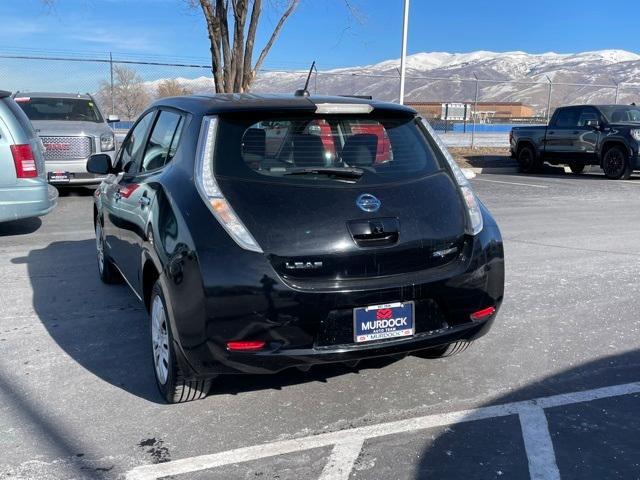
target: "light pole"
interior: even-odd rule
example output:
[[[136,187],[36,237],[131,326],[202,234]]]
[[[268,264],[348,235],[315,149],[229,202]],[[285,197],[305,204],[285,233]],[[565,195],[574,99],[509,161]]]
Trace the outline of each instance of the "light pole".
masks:
[[[474,149],[475,147],[475,140],[476,120],[477,110],[479,91],[479,80],[475,72],[473,74],[475,78],[475,91],[474,104],[472,114],[473,123],[472,128],[471,144],[471,148]]]
[[[404,0],[403,32],[401,54],[400,77],[400,82],[399,103],[404,105],[404,95],[405,86],[406,66],[407,42],[408,27],[409,13],[409,0]]]
[[[551,107],[551,103],[552,93],[553,84],[551,78],[547,75],[545,75],[545,76],[549,83],[548,98],[547,104],[546,119],[547,123],[549,123]]]

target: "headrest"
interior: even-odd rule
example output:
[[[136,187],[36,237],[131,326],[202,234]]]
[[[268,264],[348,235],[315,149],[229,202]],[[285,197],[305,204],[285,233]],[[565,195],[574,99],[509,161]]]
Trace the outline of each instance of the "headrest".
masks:
[[[325,149],[321,139],[319,136],[310,134],[298,134],[293,137],[293,154],[294,164],[301,167],[310,166],[325,166],[327,160],[325,156]]]
[[[356,134],[347,139],[342,150],[342,161],[350,166],[371,166],[374,162],[376,157],[378,140],[378,136],[374,134]]]

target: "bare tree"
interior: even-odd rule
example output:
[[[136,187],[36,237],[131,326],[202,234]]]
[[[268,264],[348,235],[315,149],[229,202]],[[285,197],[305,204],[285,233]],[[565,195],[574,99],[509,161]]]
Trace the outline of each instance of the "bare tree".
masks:
[[[272,4],[272,8],[278,11],[279,19],[272,30],[268,40],[260,52],[257,61],[253,64],[253,55],[257,31],[262,11],[262,0],[186,0],[190,5],[202,10],[207,25],[212,61],[212,71],[217,92],[244,92],[249,90],[268,54],[278,37],[285,22],[298,6],[300,0],[284,0]],[[281,8],[276,8],[279,3]]]
[[[165,79],[160,81],[157,87],[156,92],[156,98],[162,98],[176,96],[189,95],[193,93],[191,89],[186,86],[182,85],[178,80],[174,79]]]
[[[151,97],[149,94],[142,78],[134,69],[121,65],[114,65],[113,70],[113,93],[111,90],[111,84],[107,81],[101,82],[99,90],[97,94],[99,100],[103,107],[110,105],[113,100],[114,113],[126,120],[134,120],[146,107],[151,102]]]

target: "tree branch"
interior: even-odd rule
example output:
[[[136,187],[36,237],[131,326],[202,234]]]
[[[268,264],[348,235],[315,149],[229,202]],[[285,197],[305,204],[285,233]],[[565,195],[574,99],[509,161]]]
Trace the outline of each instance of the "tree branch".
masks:
[[[220,29],[220,25],[212,6],[209,0],[199,0],[207,25],[208,34],[210,41],[210,48],[212,56],[212,75],[213,73],[216,92],[224,91],[224,81],[221,67],[223,64],[221,56],[219,39]]]
[[[278,22],[269,40],[265,46],[262,50],[254,67],[252,73],[252,80],[260,70],[269,51],[278,37],[286,19],[290,16],[297,7],[300,0],[290,0],[289,7],[285,11]]]
[[[234,27],[233,50],[233,90],[237,92],[243,92],[242,84],[244,65],[244,33],[246,20],[248,9],[247,0],[232,0],[234,15]]]
[[[242,90],[244,91],[248,90],[253,79],[252,70],[252,58],[256,34],[262,7],[261,0],[254,0],[246,41],[245,47],[243,67]]]
[[[216,11],[220,26],[220,37],[224,59],[224,91],[229,92],[233,87],[233,80],[232,76],[233,60],[230,46],[228,20],[227,15],[228,4],[223,0],[216,0]]]

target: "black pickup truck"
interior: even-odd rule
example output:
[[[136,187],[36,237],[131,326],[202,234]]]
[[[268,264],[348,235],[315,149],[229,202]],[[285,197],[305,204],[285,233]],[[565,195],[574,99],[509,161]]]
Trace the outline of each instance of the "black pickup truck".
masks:
[[[639,146],[640,142],[640,107],[634,105],[565,106],[556,110],[548,126],[530,127],[514,127],[510,134],[510,143],[511,155],[518,160],[520,171],[527,173],[539,171],[544,162],[556,165],[568,165],[574,173],[581,173],[586,165],[599,165],[607,177],[613,179],[627,179],[634,170],[640,170]]]

